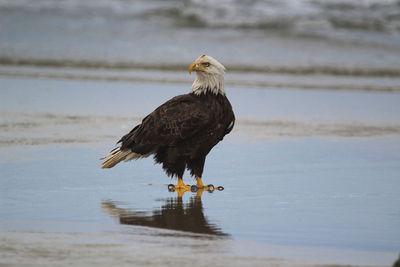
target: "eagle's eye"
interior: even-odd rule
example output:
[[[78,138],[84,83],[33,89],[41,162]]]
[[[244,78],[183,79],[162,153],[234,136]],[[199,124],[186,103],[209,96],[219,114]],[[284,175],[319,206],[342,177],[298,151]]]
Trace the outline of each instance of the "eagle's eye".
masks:
[[[201,64],[205,67],[209,67],[210,65],[210,63],[209,62],[205,62]]]

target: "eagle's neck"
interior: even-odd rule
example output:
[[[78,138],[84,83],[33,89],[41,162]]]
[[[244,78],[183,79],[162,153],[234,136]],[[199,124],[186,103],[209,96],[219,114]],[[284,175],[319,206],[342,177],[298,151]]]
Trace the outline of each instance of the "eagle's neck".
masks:
[[[222,75],[214,74],[212,75],[199,72],[198,71],[197,76],[192,85],[192,92],[197,95],[200,95],[204,93],[211,92],[215,94],[216,95],[220,94],[225,95],[224,80],[224,76]]]

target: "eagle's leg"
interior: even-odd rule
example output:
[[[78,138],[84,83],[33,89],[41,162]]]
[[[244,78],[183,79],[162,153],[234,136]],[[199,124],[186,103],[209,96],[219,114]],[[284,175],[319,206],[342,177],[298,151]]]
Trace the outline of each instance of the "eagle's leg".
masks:
[[[186,185],[183,181],[183,180],[180,176],[178,179],[178,183],[175,187],[174,185],[174,190],[178,193],[178,197],[184,196],[183,195],[184,193],[191,190],[191,186],[190,185]]]
[[[214,186],[212,185],[206,185],[208,186],[204,185],[204,184],[201,177],[197,176],[196,177],[197,182],[196,186],[200,189],[209,190],[214,190]]]

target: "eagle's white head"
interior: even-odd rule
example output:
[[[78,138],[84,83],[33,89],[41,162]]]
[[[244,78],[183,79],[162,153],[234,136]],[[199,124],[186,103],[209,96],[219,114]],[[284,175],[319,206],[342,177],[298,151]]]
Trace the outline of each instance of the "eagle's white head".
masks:
[[[197,76],[192,85],[192,92],[197,95],[199,95],[208,91],[209,91],[215,94],[220,94],[225,95],[224,81],[225,67],[220,63],[216,60],[210,56],[203,55],[198,58],[190,65],[189,72],[196,71]]]

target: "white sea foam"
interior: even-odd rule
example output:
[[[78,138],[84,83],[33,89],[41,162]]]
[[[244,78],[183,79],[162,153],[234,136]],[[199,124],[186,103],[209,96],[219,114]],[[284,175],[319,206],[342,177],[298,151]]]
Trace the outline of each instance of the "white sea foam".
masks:
[[[249,2],[228,0],[220,1],[178,0],[174,1],[116,0],[107,1],[71,0],[0,0],[0,57],[1,75],[6,75],[4,65],[59,69],[64,73],[71,69],[109,69],[119,73],[123,70],[135,70],[135,77],[130,79],[149,80],[148,75],[137,78],[137,70],[151,70],[151,79],[159,81],[160,75],[152,75],[157,70],[179,71],[183,76],[190,63],[201,54],[208,54],[216,58],[228,68],[228,73],[238,72],[255,73],[272,73],[296,75],[323,74],[334,76],[393,77],[390,88],[384,87],[385,91],[397,91],[400,72],[400,7],[395,0],[377,1],[341,1],[303,0],[265,1],[257,0]],[[245,78],[245,83],[260,86],[260,82]],[[301,88],[310,87],[309,83],[302,83]],[[361,89],[371,90],[371,84]],[[182,75],[173,81],[182,81]],[[78,76],[85,79],[97,77]],[[374,91],[383,89],[375,86]],[[274,83],[278,88],[284,85]],[[122,80],[120,76],[111,78]]]
[[[137,19],[164,22],[168,22],[172,25],[204,27],[238,27],[262,29],[288,29],[296,30],[315,29],[319,25],[321,30],[326,30],[326,24],[335,29],[350,29],[400,32],[399,20],[400,8],[397,0],[327,0],[317,0],[313,1],[305,0],[288,0],[278,1],[274,0],[262,1],[239,1],[231,0],[217,1],[213,0],[167,1],[157,0],[153,1],[137,0],[90,1],[72,0],[38,0],[34,1],[24,0],[0,0],[0,9],[14,8],[39,11],[50,10],[75,14],[84,12],[86,16],[126,16],[130,19]]]

